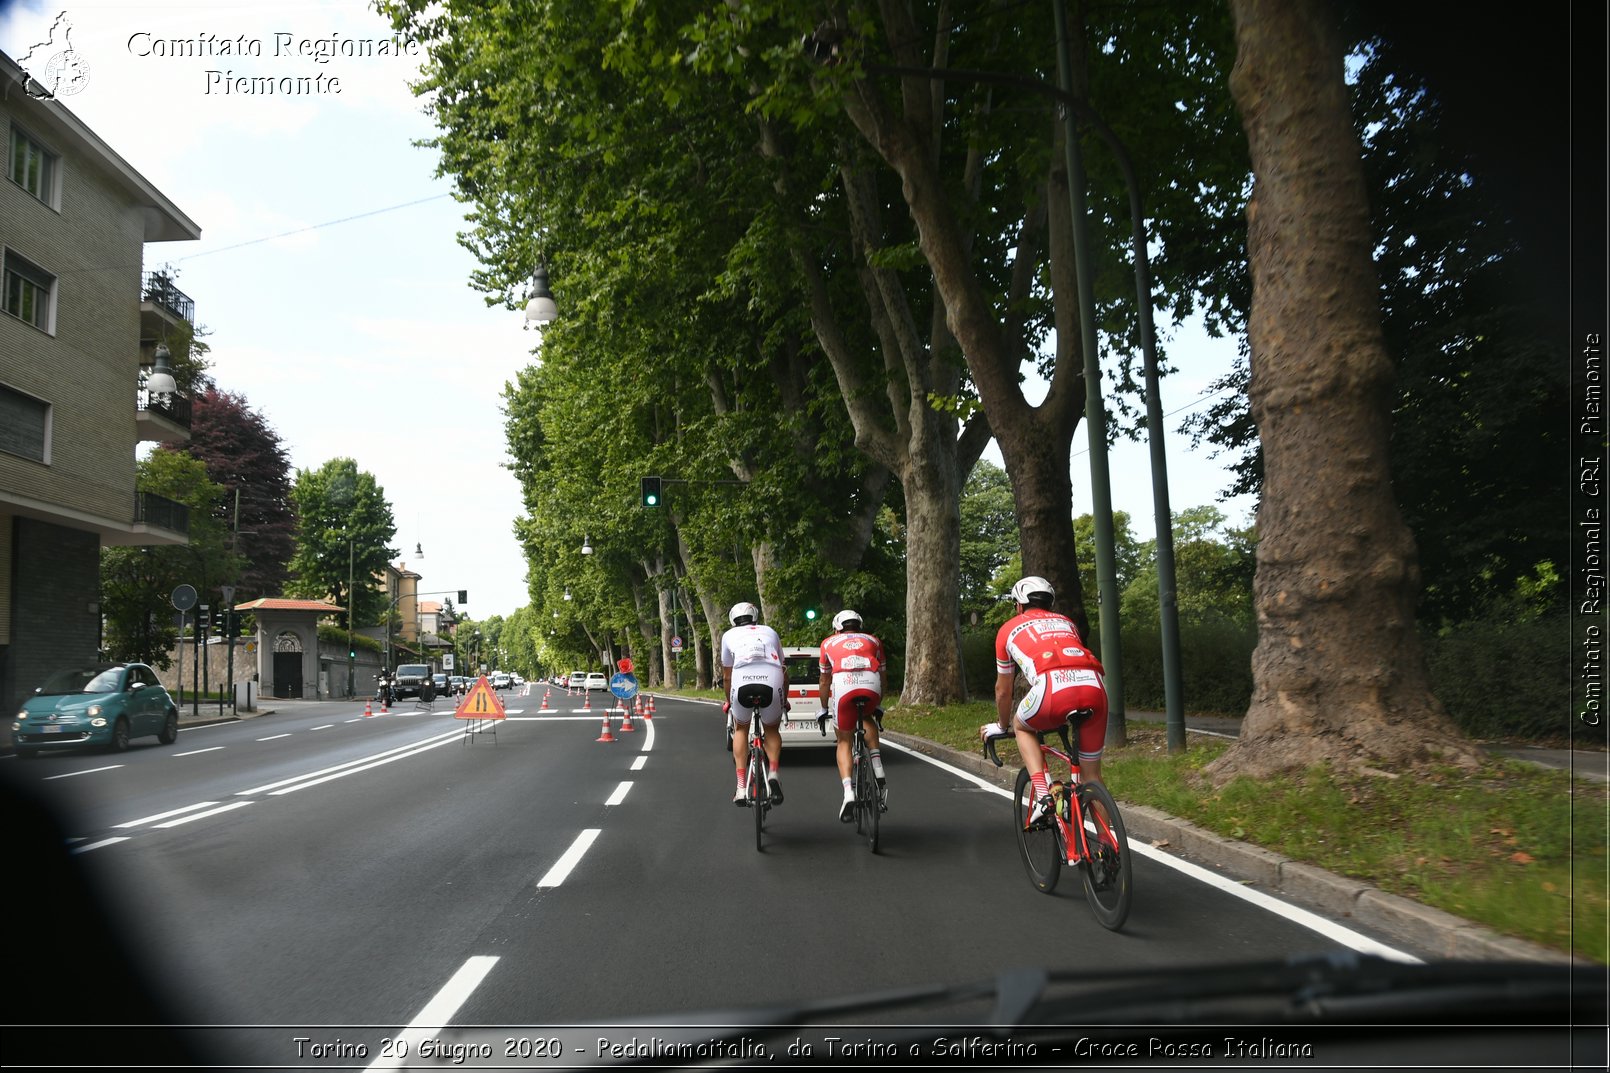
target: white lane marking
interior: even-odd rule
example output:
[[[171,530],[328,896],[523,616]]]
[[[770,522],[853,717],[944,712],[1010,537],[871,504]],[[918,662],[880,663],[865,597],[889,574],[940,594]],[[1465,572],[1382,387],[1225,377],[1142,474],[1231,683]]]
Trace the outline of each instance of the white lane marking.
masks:
[[[582,858],[588,849],[601,832],[601,829],[586,829],[581,833],[562,856],[536,884],[538,889],[553,888],[561,885]]]
[[[125,765],[115,764],[96,768],[64,773],[59,775],[48,776],[44,781],[53,781],[59,779],[74,777],[81,775],[96,773],[118,769]]]
[[[610,797],[606,800],[605,805],[607,807],[617,806],[622,802],[633,785],[632,781],[623,781],[617,787]]]
[[[651,750],[654,744],[655,738],[655,733],[654,722],[645,718],[644,725],[646,732],[642,747],[641,752],[645,753]]]
[[[239,801],[230,803],[210,810],[156,824],[156,828],[172,828],[192,821],[211,817],[250,805],[251,801]]]
[[[1290,904],[1145,844],[1131,840],[1131,849],[1141,857],[1155,861],[1226,893],[1316,932],[1355,951],[1409,963],[1420,963],[1420,959],[1404,951],[1388,946],[1309,911]],[[886,744],[1008,799],[1012,798],[1012,792],[964,770],[885,738]]]
[[[398,747],[342,764],[312,772],[240,792],[240,796],[264,793],[286,786],[333,772],[369,763],[379,757],[384,757],[392,753],[401,753],[418,748],[419,742]],[[425,739],[426,742],[456,740],[460,733],[458,728],[434,739]]]
[[[125,841],[129,840],[128,836],[116,836],[93,843],[75,847],[69,851],[74,854],[86,852]]]
[[[359,766],[347,766],[346,770],[335,770],[320,777],[305,777],[308,781],[290,780],[293,784],[269,791],[272,796],[280,796],[318,785],[410,757],[459,740],[462,732],[456,730],[443,739],[431,741],[414,747],[409,751],[379,758]]]
[[[313,731],[332,728],[336,725],[334,724],[325,724],[309,728]]]
[[[219,802],[211,801],[205,801],[199,803],[146,817],[136,820],[114,825],[114,829],[121,829],[142,826],[194,811],[215,806]]]
[[[499,960],[496,956],[476,956],[468,959],[416,1017],[397,1037],[389,1055],[378,1059],[370,1065],[369,1069],[395,1069],[409,1056],[417,1053],[419,1042],[443,1030]]]
[[[213,751],[220,751],[226,747],[220,746],[211,747],[179,753],[170,754],[174,757],[185,757],[197,755]]]
[[[646,756],[640,755],[633,761],[630,770],[633,771],[638,771],[642,770],[646,762]]]
[[[284,733],[256,739],[256,741],[261,742],[276,740],[289,737],[291,733]]]

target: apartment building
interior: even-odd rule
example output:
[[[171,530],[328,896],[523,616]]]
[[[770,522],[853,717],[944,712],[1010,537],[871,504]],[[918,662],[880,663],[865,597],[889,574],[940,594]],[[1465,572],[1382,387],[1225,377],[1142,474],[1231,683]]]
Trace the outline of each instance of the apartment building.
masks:
[[[140,441],[184,442],[189,436],[189,400],[172,395],[152,395],[141,389],[158,343],[182,321],[193,322],[193,306],[168,276],[143,271],[146,243],[196,241],[200,228],[59,101],[31,96],[28,76],[12,58],[0,52],[0,135],[6,138],[5,178],[0,180],[0,248],[4,281],[0,296],[0,703],[8,713],[51,669],[97,658],[100,645],[99,566],[102,546],[186,544],[189,518],[181,504],[135,492],[136,457]]]

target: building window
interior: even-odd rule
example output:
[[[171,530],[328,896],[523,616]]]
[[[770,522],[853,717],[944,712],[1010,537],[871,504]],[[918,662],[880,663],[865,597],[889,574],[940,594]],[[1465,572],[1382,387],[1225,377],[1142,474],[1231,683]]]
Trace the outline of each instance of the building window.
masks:
[[[54,276],[11,251],[6,249],[4,256],[4,282],[3,307],[5,312],[46,332],[51,331],[52,303],[55,284]]]
[[[14,125],[10,131],[9,174],[12,181],[46,204],[54,206],[57,157],[44,148]]]
[[[49,403],[0,384],[0,451],[48,464],[51,423],[51,407]]]

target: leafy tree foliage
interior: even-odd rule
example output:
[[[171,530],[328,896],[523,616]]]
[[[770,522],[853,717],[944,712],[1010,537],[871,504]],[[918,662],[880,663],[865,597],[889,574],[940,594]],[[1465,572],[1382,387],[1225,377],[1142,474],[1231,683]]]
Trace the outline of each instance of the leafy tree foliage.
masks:
[[[1180,624],[1226,622],[1245,628],[1254,626],[1252,588],[1255,569],[1255,530],[1226,528],[1227,517],[1215,506],[1205,505],[1174,513],[1177,603]],[[1146,541],[1137,550],[1141,566],[1123,590],[1124,620],[1156,626],[1159,616],[1159,593],[1154,541]]]
[[[209,385],[195,399],[190,439],[183,451],[205,463],[209,478],[226,489],[221,507],[226,525],[236,530],[236,548],[246,561],[235,592],[238,602],[280,594],[288,576],[288,564],[293,552],[296,521],[290,498],[290,461],[280,438],[260,412],[251,408],[245,397]]]
[[[292,496],[298,519],[295,551],[291,564],[290,594],[310,598],[327,598],[348,609],[356,625],[375,623],[386,609],[387,596],[375,583],[399,551],[389,546],[396,533],[391,507],[373,475],[360,469],[352,458],[336,458],[315,469],[297,470]],[[355,591],[347,591],[350,576]]]

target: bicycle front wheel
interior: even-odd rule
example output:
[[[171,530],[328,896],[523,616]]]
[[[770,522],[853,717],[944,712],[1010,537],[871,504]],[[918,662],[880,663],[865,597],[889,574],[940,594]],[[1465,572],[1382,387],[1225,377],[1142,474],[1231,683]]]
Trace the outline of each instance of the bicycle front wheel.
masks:
[[[863,743],[857,751],[856,809],[858,818],[858,830],[865,835],[871,852],[875,854],[879,851],[880,814],[878,789],[870,757]]]
[[[1030,776],[1026,769],[1019,770],[1014,797],[1014,814],[1016,831],[1025,866],[1035,887],[1043,893],[1051,893],[1057,884],[1065,855],[1063,839],[1055,817],[1050,811],[1031,824],[1029,818],[1033,813],[1034,789]]]
[[[1080,863],[1085,894],[1097,921],[1110,930],[1119,930],[1127,919],[1132,899],[1132,864],[1125,828],[1116,802],[1105,786],[1099,783],[1081,783],[1078,788],[1078,801],[1087,852]]]

